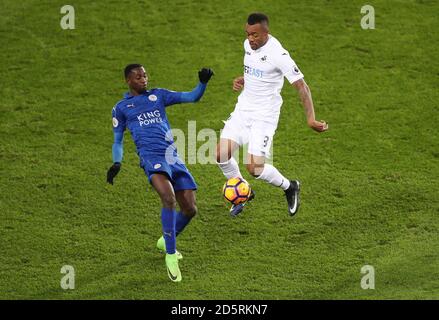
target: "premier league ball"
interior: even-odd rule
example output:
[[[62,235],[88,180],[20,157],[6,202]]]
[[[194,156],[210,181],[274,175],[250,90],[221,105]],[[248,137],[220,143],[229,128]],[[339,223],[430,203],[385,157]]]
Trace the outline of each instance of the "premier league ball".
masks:
[[[223,195],[225,199],[231,203],[236,205],[247,201],[251,193],[251,188],[247,181],[238,177],[229,179],[224,185],[223,188]]]

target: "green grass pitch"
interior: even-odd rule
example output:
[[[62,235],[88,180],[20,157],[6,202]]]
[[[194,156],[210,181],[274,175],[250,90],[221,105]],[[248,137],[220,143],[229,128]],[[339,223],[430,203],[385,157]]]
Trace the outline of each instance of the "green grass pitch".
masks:
[[[438,122],[439,82],[437,1],[396,1],[229,1],[72,1],[75,11],[75,30],[63,30],[60,26],[62,1],[1,1],[0,6],[0,111],[0,193],[0,299],[439,299],[439,165]],[[274,143],[274,165],[287,176],[302,180],[302,207],[295,219],[289,218],[282,192],[243,173],[258,194],[240,218],[231,219],[220,195],[224,177],[215,165],[188,164],[199,186],[197,197],[199,214],[178,239],[178,248],[185,256],[180,265],[184,280],[177,285],[168,280],[163,257],[154,248],[160,233],[160,203],[140,167],[130,135],[126,135],[123,167],[113,186],[105,185],[106,171],[111,164],[112,127],[110,110],[126,90],[121,71],[128,62],[144,63],[150,75],[150,86],[182,91],[190,90],[198,83],[197,70],[206,65],[216,71],[201,102],[171,107],[167,110],[172,127],[188,132],[188,121],[196,121],[197,131],[207,127],[219,132],[236,102],[237,94],[231,90],[231,80],[242,73],[244,26],[248,13],[261,10],[270,16],[270,29],[298,63],[312,91],[317,117],[328,122],[331,130],[321,135],[308,129],[298,95],[286,83],[283,90],[284,103]],[[375,30],[362,30],[360,8],[367,3],[375,6]],[[75,290],[63,290],[60,286],[62,265],[75,267]],[[375,289],[364,290],[360,286],[364,264],[375,268]]]

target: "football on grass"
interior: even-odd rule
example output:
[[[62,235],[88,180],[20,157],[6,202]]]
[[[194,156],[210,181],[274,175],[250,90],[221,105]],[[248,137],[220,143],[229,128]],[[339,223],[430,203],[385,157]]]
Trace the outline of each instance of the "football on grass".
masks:
[[[249,197],[251,192],[251,188],[247,181],[238,177],[227,180],[223,187],[223,195],[225,199],[231,203],[236,205],[247,201]]]

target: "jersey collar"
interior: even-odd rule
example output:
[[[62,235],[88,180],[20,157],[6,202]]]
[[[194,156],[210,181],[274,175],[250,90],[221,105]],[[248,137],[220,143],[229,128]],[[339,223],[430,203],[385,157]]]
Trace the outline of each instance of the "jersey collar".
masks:
[[[125,94],[124,92],[124,98],[126,99],[130,99],[134,97],[130,92],[126,92]],[[150,91],[146,90],[142,92],[141,95],[146,95],[150,93],[148,92]]]

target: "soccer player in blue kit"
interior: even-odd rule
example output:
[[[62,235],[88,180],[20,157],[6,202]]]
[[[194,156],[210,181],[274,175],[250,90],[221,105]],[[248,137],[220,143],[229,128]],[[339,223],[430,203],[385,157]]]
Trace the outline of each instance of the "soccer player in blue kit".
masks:
[[[165,260],[169,278],[175,282],[179,282],[182,278],[178,263],[182,256],[176,249],[176,236],[181,233],[196,213],[195,191],[197,187],[194,179],[178,155],[166,114],[165,108],[174,104],[196,102],[201,98],[213,73],[211,69],[203,68],[198,73],[200,82],[191,92],[177,92],[164,89],[155,89],[147,90],[148,77],[143,66],[139,64],[129,64],[123,72],[130,91],[125,94],[124,99],[118,102],[112,110],[114,139],[112,150],[113,158],[113,164],[107,172],[107,182],[113,185],[113,179],[120,172],[123,153],[123,135],[126,128],[128,128],[134,141],[140,160],[140,165],[144,170],[151,184],[158,194],[162,202],[161,217],[163,235],[157,242],[157,247],[161,250],[166,252]],[[177,202],[181,212],[176,211]]]

